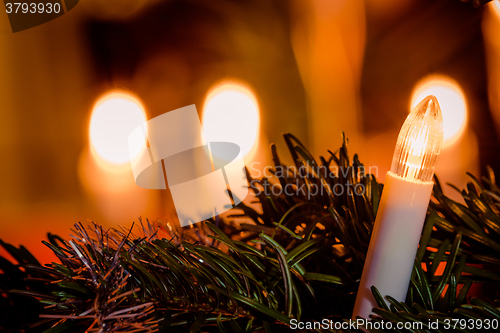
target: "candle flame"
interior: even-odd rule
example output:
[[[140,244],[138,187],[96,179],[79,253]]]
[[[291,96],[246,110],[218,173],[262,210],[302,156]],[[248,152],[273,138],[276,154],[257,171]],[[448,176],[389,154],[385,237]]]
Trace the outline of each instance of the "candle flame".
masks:
[[[407,180],[427,182],[432,180],[437,160],[441,150],[443,141],[443,123],[441,111],[437,98],[431,95],[421,101],[410,113],[405,121],[399,134],[392,163],[391,172]]]

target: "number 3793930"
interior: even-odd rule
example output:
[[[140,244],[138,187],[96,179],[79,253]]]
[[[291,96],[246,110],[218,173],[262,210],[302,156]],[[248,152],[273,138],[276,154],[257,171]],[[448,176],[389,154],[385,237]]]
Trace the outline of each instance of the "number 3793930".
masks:
[[[60,13],[61,9],[61,5],[58,3],[25,3],[18,2],[14,3],[6,3],[6,11],[8,14],[15,13],[33,14],[38,13],[38,14],[47,13],[47,14],[54,13]]]

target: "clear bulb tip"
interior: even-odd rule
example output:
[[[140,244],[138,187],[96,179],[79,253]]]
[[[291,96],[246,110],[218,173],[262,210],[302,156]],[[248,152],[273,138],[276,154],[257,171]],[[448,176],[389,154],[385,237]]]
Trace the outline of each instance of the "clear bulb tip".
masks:
[[[432,180],[436,164],[441,151],[443,140],[443,123],[441,111],[437,98],[433,95],[429,95],[420,102],[410,113],[406,119],[402,127],[397,140],[396,146],[391,168],[391,172],[406,180],[427,182]]]

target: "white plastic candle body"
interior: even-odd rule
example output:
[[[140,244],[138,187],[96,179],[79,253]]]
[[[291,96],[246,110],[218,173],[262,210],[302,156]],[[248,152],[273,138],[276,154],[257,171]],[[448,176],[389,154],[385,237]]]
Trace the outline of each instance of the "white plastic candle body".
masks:
[[[375,285],[382,296],[389,295],[400,301],[405,301],[415,257],[433,186],[433,181],[427,182],[407,181],[389,171],[387,174],[381,201],[369,247],[354,309],[353,318],[358,315],[366,319],[372,312],[372,308],[377,307],[370,288]]]
[[[419,241],[433,186],[432,180],[437,160],[441,150],[443,138],[443,127],[441,111],[437,99],[433,96],[428,96],[423,100],[411,111],[402,127],[398,138],[390,172],[388,172],[370,242],[353,313],[354,319],[357,315],[367,319],[377,305],[371,291],[371,287],[375,286],[383,297],[388,295],[393,297],[398,301],[405,300],[411,276]]]

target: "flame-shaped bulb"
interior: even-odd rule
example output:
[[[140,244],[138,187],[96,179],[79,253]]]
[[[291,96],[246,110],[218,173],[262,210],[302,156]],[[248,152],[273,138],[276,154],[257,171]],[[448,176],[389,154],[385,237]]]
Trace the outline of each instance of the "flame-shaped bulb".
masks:
[[[391,168],[392,173],[408,181],[427,182],[432,180],[437,161],[440,154],[443,141],[443,123],[441,111],[439,104],[435,96],[430,95],[421,101],[410,113],[404,123],[398,137]]]

